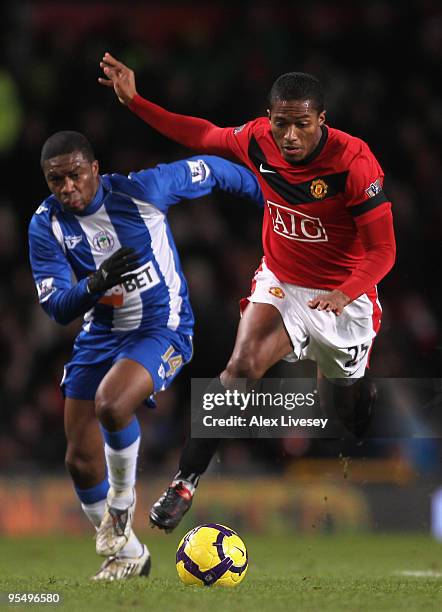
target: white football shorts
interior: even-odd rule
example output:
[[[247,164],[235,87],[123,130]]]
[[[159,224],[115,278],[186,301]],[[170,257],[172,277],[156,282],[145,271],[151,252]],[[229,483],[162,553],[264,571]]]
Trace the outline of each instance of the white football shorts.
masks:
[[[249,302],[273,304],[279,311],[293,346],[293,351],[283,359],[290,362],[306,359],[314,360],[326,378],[337,378],[346,379],[363,377],[366,368],[373,341],[380,327],[382,309],[378,300],[376,288],[369,294],[364,294],[346,306],[342,314],[338,316],[331,312],[319,311],[308,306],[308,301],[326,290],[306,288],[282,282],[268,269],[264,260],[255,274],[252,284],[252,294],[247,298]]]

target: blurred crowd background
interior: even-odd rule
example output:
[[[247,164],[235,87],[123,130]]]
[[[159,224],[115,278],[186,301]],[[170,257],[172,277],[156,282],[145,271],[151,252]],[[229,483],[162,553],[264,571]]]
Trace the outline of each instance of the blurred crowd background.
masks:
[[[222,126],[239,125],[266,112],[266,95],[278,74],[293,70],[312,72],[325,83],[328,124],[365,139],[386,171],[386,190],[393,202],[399,255],[394,269],[379,287],[384,311],[383,325],[372,356],[372,374],[379,377],[440,378],[442,373],[440,252],[442,219],[439,155],[442,125],[442,107],[437,77],[442,61],[442,12],[436,1],[311,2],[174,2],[4,2],[1,9],[0,102],[0,155],[1,165],[0,208],[0,471],[64,470],[63,404],[58,384],[80,322],[64,328],[50,321],[39,306],[28,262],[27,227],[32,214],[48,193],[38,162],[43,141],[57,129],[81,130],[93,144],[103,172],[127,172],[190,156],[191,152],[162,138],[117,102],[113,93],[98,85],[99,60],[107,49],[135,70],[139,92],[170,110],[205,117]],[[141,468],[174,471],[188,421],[190,377],[211,377],[220,372],[231,353],[238,321],[238,298],[248,294],[251,277],[261,257],[261,211],[250,203],[216,194],[201,201],[180,203],[169,215],[188,281],[196,318],[194,359],[169,390],[158,398],[158,410],[140,413],[144,433]],[[232,443],[225,444],[218,470],[281,470],[297,456],[338,453],[338,445],[301,440]],[[348,447],[346,452],[370,455],[408,453],[427,470],[438,470],[439,447],[392,440]],[[314,375],[311,363],[297,368],[282,366],[276,374]],[[406,405],[407,418],[413,419],[413,406]]]

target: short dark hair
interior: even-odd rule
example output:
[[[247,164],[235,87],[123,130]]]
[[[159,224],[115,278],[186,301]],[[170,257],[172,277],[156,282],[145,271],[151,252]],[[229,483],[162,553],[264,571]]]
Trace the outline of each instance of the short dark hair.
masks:
[[[321,112],[325,109],[323,88],[319,80],[311,74],[300,72],[291,72],[280,75],[273,84],[269,96],[270,109],[276,100],[312,100],[315,110]]]
[[[40,161],[41,165],[47,160],[57,156],[79,151],[81,152],[86,159],[91,162],[95,160],[95,157],[93,149],[87,138],[80,132],[66,130],[57,132],[50,136],[45,142],[42,148]]]

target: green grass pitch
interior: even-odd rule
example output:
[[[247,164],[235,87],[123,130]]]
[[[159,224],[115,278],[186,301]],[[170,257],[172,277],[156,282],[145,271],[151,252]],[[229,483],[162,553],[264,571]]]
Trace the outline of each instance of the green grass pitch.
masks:
[[[16,610],[58,609],[65,611],[87,611],[160,610],[166,612],[184,611],[237,612],[292,611],[335,612],[350,611],[356,612],[405,610],[412,612],[442,609],[442,546],[425,536],[356,535],[281,536],[276,537],[241,534],[248,548],[250,561],[249,572],[242,584],[233,589],[185,587],[181,585],[176,574],[174,558],[177,544],[182,533],[151,537],[148,531],[142,540],[149,543],[153,560],[151,576],[147,579],[133,579],[128,582],[99,584],[89,581],[88,577],[96,571],[101,561],[95,554],[93,538],[51,537],[12,539],[0,538],[0,592],[58,592],[64,600],[59,605],[7,604],[4,595],[0,605],[1,609]],[[402,572],[424,572],[417,575],[407,575]]]

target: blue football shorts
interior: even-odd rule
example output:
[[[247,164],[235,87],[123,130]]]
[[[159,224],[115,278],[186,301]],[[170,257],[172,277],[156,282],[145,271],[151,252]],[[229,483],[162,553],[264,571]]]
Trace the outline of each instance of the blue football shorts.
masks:
[[[154,394],[167,388],[181,370],[183,366],[191,360],[193,351],[192,336],[175,331],[162,328],[157,330],[119,334],[106,333],[102,335],[81,332],[75,341],[71,360],[65,365],[63,377],[60,384],[64,396],[75,399],[88,400],[94,400],[99,384],[110,369],[118,360],[126,358],[134,360],[143,366],[151,375],[154,385]],[[151,406],[155,405],[152,398],[146,398],[146,403]]]

